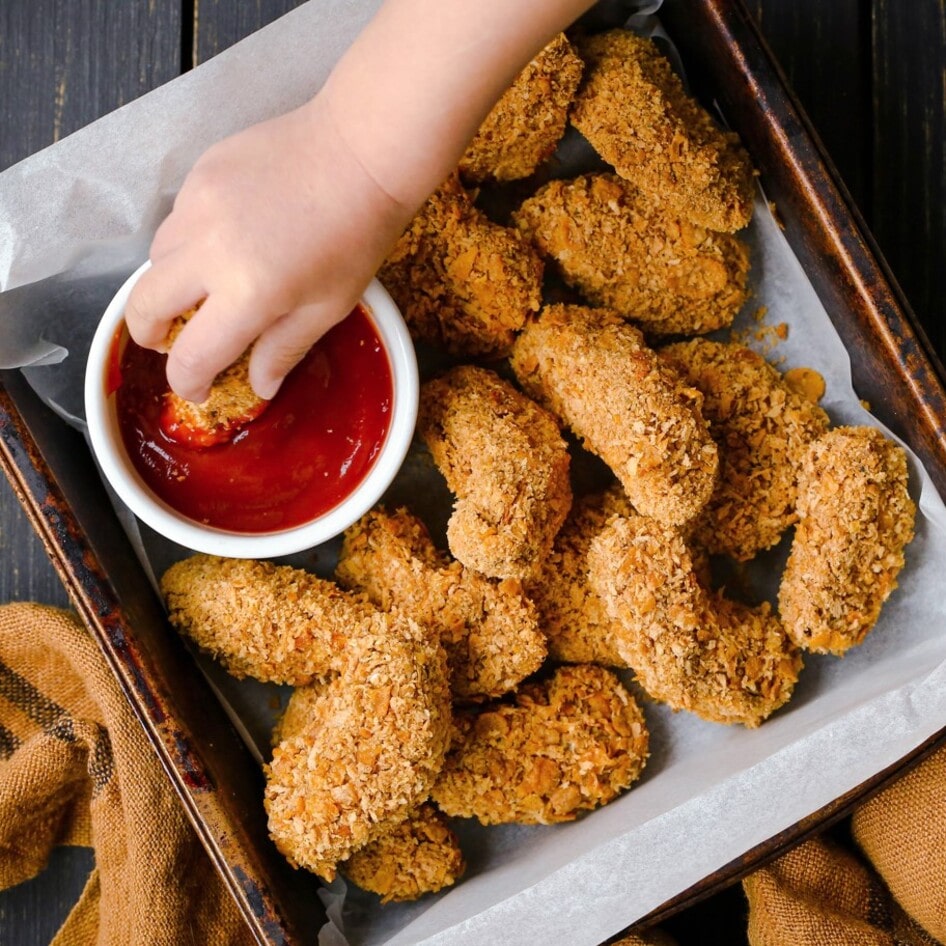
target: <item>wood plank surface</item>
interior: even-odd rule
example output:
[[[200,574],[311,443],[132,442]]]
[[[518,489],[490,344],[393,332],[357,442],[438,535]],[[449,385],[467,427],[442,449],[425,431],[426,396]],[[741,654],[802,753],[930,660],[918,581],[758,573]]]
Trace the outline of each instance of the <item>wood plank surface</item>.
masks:
[[[946,139],[943,76],[946,65],[946,17],[943,0],[910,0],[908,18],[895,0],[746,0],[889,262],[941,357],[946,351],[944,260],[946,256]],[[296,6],[298,0],[11,0],[0,0],[0,165],[2,169],[211,56]],[[33,946],[47,942],[81,889],[92,861],[88,851],[58,853],[49,870],[33,881],[0,895],[0,943]],[[0,480],[0,601],[30,598],[65,605],[64,591],[5,479]],[[745,944],[744,901],[738,886],[674,918],[667,926],[681,945]]]

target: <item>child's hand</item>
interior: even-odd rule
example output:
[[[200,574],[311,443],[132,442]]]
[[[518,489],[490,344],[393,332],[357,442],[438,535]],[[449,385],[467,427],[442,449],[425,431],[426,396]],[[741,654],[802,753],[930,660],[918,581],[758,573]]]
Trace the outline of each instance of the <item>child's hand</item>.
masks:
[[[134,287],[125,312],[130,335],[143,347],[162,348],[173,318],[199,301],[206,300],[175,341],[166,366],[171,389],[188,400],[204,401],[213,378],[255,342],[249,368],[250,382],[258,395],[268,399],[315,340],[348,314],[412,213],[384,192],[340,139],[329,113],[318,96],[302,108],[250,128],[211,147],[193,167],[151,247],[152,266]]]

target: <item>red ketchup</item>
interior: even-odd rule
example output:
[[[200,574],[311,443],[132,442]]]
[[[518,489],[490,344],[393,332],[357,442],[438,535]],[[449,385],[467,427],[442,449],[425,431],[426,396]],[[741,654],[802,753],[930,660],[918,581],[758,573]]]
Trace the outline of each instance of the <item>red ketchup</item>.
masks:
[[[107,371],[107,390],[114,393],[121,436],[132,463],[154,493],[179,512],[198,522],[237,533],[263,533],[295,527],[331,510],[353,492],[369,473],[388,433],[393,405],[393,383],[389,360],[377,332],[362,306],[357,306],[347,318],[319,340],[287,378],[264,412],[237,432],[229,442],[207,447],[190,446],[167,437],[161,430],[161,415],[168,387],[165,372],[166,356],[143,348],[128,339],[120,356],[117,337]]]

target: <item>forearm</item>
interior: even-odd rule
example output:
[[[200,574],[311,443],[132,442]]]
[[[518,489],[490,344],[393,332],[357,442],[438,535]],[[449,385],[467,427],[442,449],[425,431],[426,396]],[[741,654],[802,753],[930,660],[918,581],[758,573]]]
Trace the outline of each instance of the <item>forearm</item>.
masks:
[[[345,143],[372,178],[401,205],[416,208],[452,169],[488,111],[529,59],[592,4],[588,0],[388,0],[335,68],[320,96]]]

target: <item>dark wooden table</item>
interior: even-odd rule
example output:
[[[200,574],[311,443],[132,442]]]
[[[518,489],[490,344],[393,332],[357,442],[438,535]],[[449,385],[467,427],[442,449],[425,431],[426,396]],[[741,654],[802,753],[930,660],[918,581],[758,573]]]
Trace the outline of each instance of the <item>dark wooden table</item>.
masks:
[[[746,0],[877,240],[878,245],[941,358],[946,356],[946,108],[942,78],[946,64],[946,0]],[[123,0],[0,0],[0,170],[210,57],[298,4],[295,0]],[[48,870],[36,879],[0,895],[0,943],[27,946],[48,943],[81,890],[93,860],[88,850],[59,850]],[[0,477],[0,602],[27,599],[67,606],[68,598],[6,481]],[[668,926],[683,944],[745,943],[743,895],[737,886],[682,914]]]

